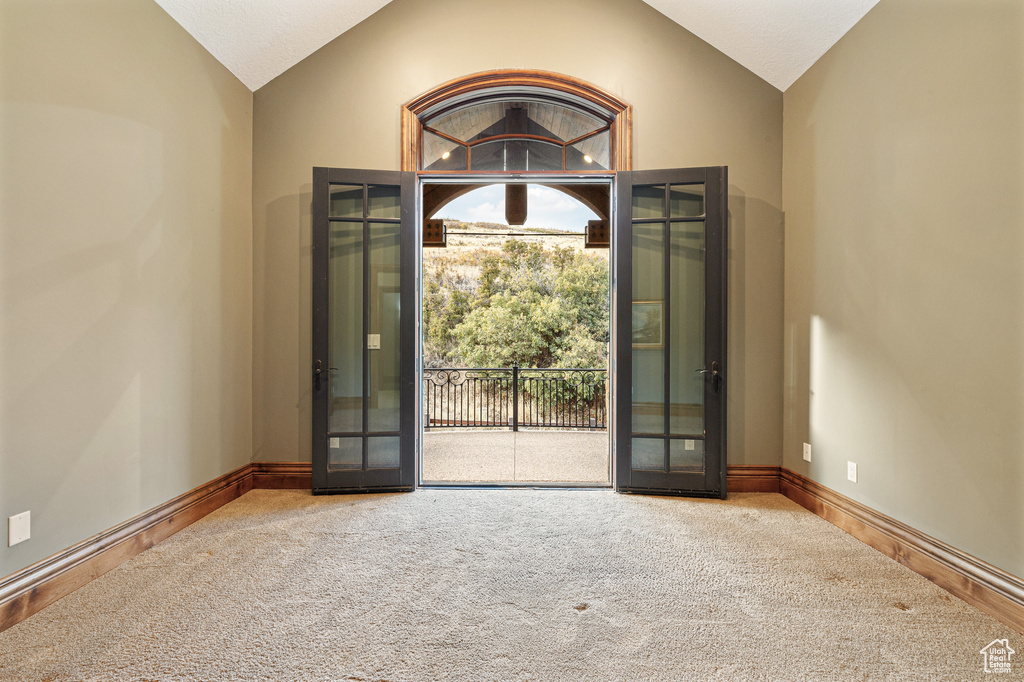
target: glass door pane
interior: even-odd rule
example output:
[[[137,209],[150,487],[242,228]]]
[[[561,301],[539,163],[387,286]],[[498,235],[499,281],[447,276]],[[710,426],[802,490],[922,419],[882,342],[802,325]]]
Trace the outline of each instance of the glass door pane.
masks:
[[[704,221],[692,222],[673,222],[670,226],[668,265],[670,284],[670,337],[672,341],[673,359],[669,373],[670,397],[668,434],[676,436],[690,436],[702,440],[704,433],[704,377],[699,372],[704,366],[705,307]]]
[[[334,433],[362,432],[362,396],[363,376],[361,324],[352,322],[361,320],[363,296],[363,231],[361,222],[331,222],[330,227],[329,305],[332,312],[330,316],[329,367],[329,430]]]
[[[632,369],[634,378],[632,428],[633,433],[663,434],[665,418],[665,373],[666,365],[664,338],[665,299],[664,258],[665,223],[640,224],[633,225],[632,246],[633,261],[631,326],[632,348]]]
[[[397,432],[400,427],[400,318],[400,225],[395,224],[371,222],[369,226],[370,248],[368,353],[369,384],[368,388],[369,416],[369,432]]]

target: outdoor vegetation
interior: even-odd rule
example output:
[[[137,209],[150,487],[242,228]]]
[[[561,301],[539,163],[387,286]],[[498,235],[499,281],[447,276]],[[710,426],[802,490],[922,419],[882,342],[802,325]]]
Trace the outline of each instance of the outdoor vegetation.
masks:
[[[458,223],[448,225],[450,236],[456,230],[494,232],[494,238],[449,237],[449,248],[425,250],[423,282],[424,367],[466,367],[489,368],[510,367],[514,362],[525,368],[602,368],[606,366],[609,336],[609,290],[607,250],[583,250],[579,236],[537,239],[500,237],[509,227]]]

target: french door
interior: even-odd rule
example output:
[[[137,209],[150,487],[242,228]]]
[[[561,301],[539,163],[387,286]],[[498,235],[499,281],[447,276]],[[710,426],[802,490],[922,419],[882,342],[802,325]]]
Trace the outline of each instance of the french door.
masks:
[[[726,497],[725,409],[726,373],[726,253],[727,169],[723,167],[697,168],[617,173],[616,180],[615,268],[617,281],[615,299],[616,365],[615,427],[616,490],[624,492]]]
[[[416,429],[415,336],[416,179],[414,173],[321,168],[313,168],[312,319],[312,464],[314,493],[409,490],[415,487]]]
[[[615,181],[614,268],[614,373],[613,422],[616,491],[724,497],[726,493],[726,256],[727,170],[723,167],[617,173]],[[416,257],[420,231],[415,173],[315,168],[313,188],[313,354],[312,379],[313,493],[406,490],[415,488],[418,438]]]

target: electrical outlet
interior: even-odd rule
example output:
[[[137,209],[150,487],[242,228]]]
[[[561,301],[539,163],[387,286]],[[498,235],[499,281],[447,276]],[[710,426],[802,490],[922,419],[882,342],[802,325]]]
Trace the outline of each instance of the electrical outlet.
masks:
[[[24,541],[30,539],[30,510],[13,516],[8,518],[8,546],[12,546]]]
[[[848,465],[847,476],[848,480],[855,483],[858,481],[858,477],[857,464],[853,462],[848,461]]]
[[[803,459],[808,462],[812,462],[812,451],[811,444],[807,443],[803,443]]]

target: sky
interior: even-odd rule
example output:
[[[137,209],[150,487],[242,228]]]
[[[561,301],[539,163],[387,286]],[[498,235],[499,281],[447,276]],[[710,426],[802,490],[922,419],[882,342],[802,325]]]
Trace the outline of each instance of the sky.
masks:
[[[544,186],[528,184],[527,217],[525,227],[546,228],[584,232],[587,221],[599,219],[595,213],[577,200],[559,191]],[[454,200],[439,210],[435,217],[472,222],[490,222],[505,225],[504,185],[496,184],[474,190]]]

